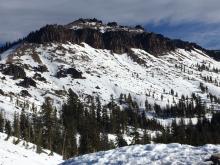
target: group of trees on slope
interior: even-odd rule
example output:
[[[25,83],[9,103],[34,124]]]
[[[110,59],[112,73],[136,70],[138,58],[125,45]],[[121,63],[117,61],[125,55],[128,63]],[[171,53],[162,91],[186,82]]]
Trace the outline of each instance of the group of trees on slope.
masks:
[[[116,102],[112,95],[111,100],[107,105],[102,106],[99,97],[94,98],[90,97],[87,103],[82,103],[76,94],[70,89],[68,92],[68,97],[67,102],[63,104],[62,109],[58,112],[55,107],[53,107],[50,98],[46,98],[39,112],[34,111],[32,113],[22,110],[20,114],[16,113],[15,112],[13,122],[5,119],[4,114],[0,112],[0,131],[8,134],[8,137],[13,136],[17,137],[17,140],[13,140],[15,144],[19,143],[21,139],[27,141],[26,145],[30,142],[36,144],[36,152],[41,153],[43,148],[51,150],[51,155],[54,152],[61,154],[65,160],[66,159],[78,155],[111,149],[116,147],[120,147],[128,145],[124,135],[132,137],[132,141],[131,144],[147,144],[153,141],[166,143],[177,142],[195,145],[210,143],[219,143],[219,132],[217,131],[219,127],[219,115],[214,113],[212,121],[206,120],[205,116],[200,114],[200,110],[204,110],[201,101],[197,101],[196,104],[189,105],[181,102],[181,105],[176,105],[171,114],[170,109],[162,109],[158,107],[159,105],[153,107],[153,110],[160,116],[165,114],[165,117],[172,116],[180,116],[185,117],[184,113],[193,111],[195,113],[187,115],[190,117],[195,115],[202,120],[198,120],[198,124],[194,125],[190,122],[189,124],[184,124],[184,119],[179,123],[174,123],[169,127],[164,127],[155,120],[150,120],[146,118],[146,112],[150,109],[140,110],[137,103],[132,98],[130,94],[128,95],[121,94],[120,99]],[[160,132],[153,138],[148,134],[148,130],[154,130]],[[110,133],[116,137],[114,141],[108,138]],[[146,100],[146,107],[150,106]]]
[[[161,143],[174,143],[187,144],[195,146],[198,146],[206,144],[220,144],[220,130],[219,132],[220,124],[220,112],[214,113],[212,119],[208,119],[204,117],[200,118],[198,118],[197,124],[193,125],[193,124],[192,120],[189,120],[189,123],[184,122],[182,118],[180,122],[174,121],[171,126],[166,128],[162,133],[163,134],[158,134],[153,140],[154,142]]]
[[[171,105],[167,105],[165,108],[161,108],[160,105],[159,105],[155,103],[154,106],[153,110],[154,110],[157,117],[166,118],[172,118],[181,117],[188,118],[199,117],[197,118],[203,117],[211,110],[207,109],[205,104],[201,99],[200,97],[194,94],[193,93],[190,99],[188,96],[186,96],[182,95],[181,100],[180,98],[178,102]],[[146,110],[149,110],[149,108],[148,108],[150,105],[149,106],[146,100]]]
[[[144,112],[140,111],[137,103],[133,101],[130,95],[128,96],[124,95],[122,100],[125,107],[123,111],[116,103],[113,97],[111,95],[111,101],[106,105],[102,107],[99,97],[95,98],[91,97],[86,105],[82,103],[76,94],[71,90],[69,90],[67,102],[62,107],[61,111],[59,112],[52,106],[50,98],[46,98],[39,113],[35,111],[31,113],[22,110],[20,114],[16,113],[15,112],[13,121],[6,120],[3,113],[0,113],[0,131],[8,134],[8,137],[13,136],[18,138],[14,143],[19,143],[20,139],[36,144],[36,152],[38,153],[42,152],[42,147],[51,150],[51,154],[55,152],[63,155],[63,158],[66,159],[76,155],[84,154],[128,145],[123,135],[126,134],[133,137],[132,144],[145,144],[150,142],[150,138],[146,130],[161,130],[164,128],[154,120],[150,120],[146,118]],[[112,134],[116,136],[116,141],[110,141],[108,135]],[[143,132],[142,134],[138,133],[140,128]]]

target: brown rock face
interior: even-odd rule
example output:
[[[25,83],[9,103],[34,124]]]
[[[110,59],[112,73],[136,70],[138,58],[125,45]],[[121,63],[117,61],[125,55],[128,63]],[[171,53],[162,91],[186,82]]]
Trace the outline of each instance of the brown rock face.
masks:
[[[192,43],[184,42],[180,40],[172,40],[161,35],[156,34],[152,33],[142,32],[144,33],[138,33],[133,31],[117,30],[107,31],[102,33],[98,30],[89,28],[75,29],[70,29],[65,26],[57,25],[47,25],[38,31],[31,33],[26,37],[25,42],[36,43],[42,44],[40,43],[57,42],[64,43],[69,41],[75,44],[79,44],[82,42],[84,42],[95,48],[112,50],[113,52],[121,54],[129,51],[130,48],[139,48],[144,50],[155,55],[160,55],[166,52],[172,51],[177,48],[181,48],[189,50],[193,49],[195,47],[201,49],[202,48]]]

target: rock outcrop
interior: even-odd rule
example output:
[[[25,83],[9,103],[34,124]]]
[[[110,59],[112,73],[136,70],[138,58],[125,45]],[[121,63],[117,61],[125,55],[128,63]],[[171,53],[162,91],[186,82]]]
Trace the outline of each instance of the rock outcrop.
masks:
[[[43,73],[44,72],[48,72],[48,68],[44,65],[39,65],[38,67],[34,67],[34,71]]]
[[[31,97],[31,96],[27,90],[21,90],[20,95],[23,97]]]
[[[36,83],[33,79],[29,77],[26,77],[22,80],[24,81],[19,82],[21,83],[16,84],[25,88],[29,88],[31,86],[36,87]]]
[[[26,42],[37,43],[59,42],[60,43],[71,42],[77,44],[84,42],[95,48],[112,50],[113,52],[121,54],[127,52],[131,48],[139,48],[156,55],[160,55],[166,52],[172,51],[177,48],[181,48],[189,50],[195,48],[203,49],[201,47],[193,43],[186,42],[179,40],[172,40],[161,35],[153,33],[144,32],[142,27],[138,26],[135,28],[130,30],[128,27],[122,27],[117,25],[117,23],[109,23],[108,26],[111,26],[113,29],[107,31],[101,32],[99,29],[95,28],[91,21],[85,20],[77,20],[77,21],[67,26],[57,25],[48,25],[35,32],[30,33],[25,39]],[[81,23],[88,25],[82,28],[71,29],[70,26],[72,25],[76,26]],[[99,24],[96,26],[101,26],[102,22],[97,20],[95,23]],[[117,26],[117,30],[114,31],[114,26]],[[133,30],[141,29],[143,32]],[[92,28],[90,28],[90,24],[92,24]],[[88,21],[87,24],[84,22]]]
[[[63,69],[57,72],[57,73],[56,77],[60,78],[63,77],[67,77],[67,75],[71,75],[72,78],[77,79],[82,79],[83,77],[82,76],[82,72],[75,70],[77,69],[71,68],[67,68],[69,69]]]
[[[23,68],[19,66],[13,64],[9,64],[9,65],[2,69],[2,72],[3,74],[13,76],[13,79],[21,79],[26,77],[26,74]]]

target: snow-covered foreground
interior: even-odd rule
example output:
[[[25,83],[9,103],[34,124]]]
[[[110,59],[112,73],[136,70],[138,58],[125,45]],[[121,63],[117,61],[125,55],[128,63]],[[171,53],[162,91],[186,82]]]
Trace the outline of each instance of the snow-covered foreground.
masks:
[[[0,133],[0,165],[45,165],[54,165],[58,164],[62,162],[62,157],[59,155],[55,154],[52,156],[48,156],[48,154],[49,152],[45,150],[44,153],[40,154],[37,154],[35,151],[37,150],[33,148],[34,145],[30,143],[29,142],[28,147],[26,147],[24,146],[22,141],[18,144],[17,145],[13,144],[13,138],[11,138],[7,141],[5,140],[6,136],[5,134]]]
[[[118,164],[123,165],[121,164],[142,165],[140,164],[147,165],[145,164],[153,165],[151,164],[158,165],[174,165],[181,164],[181,165],[185,164],[189,165],[194,164],[200,164],[198,165],[204,164],[206,159],[210,158],[210,156],[214,153],[220,152],[220,145],[207,145],[200,147],[193,147],[188,145],[174,144],[150,144],[148,145],[140,145],[130,146],[104,152],[100,152],[86,155],[74,158],[61,164],[64,165],[79,165],[95,164],[99,165],[106,164],[114,164],[114,165]]]

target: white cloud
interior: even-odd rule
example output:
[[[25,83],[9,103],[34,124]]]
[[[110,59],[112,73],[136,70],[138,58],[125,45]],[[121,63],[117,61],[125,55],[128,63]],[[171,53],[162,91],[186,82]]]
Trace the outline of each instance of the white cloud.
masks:
[[[117,21],[121,23],[126,24],[149,23],[149,22],[158,23],[162,21],[166,21],[172,24],[180,24],[183,22],[189,22],[216,23],[220,23],[220,0],[108,0],[110,1],[102,0],[0,0],[0,31],[1,33],[0,40],[14,40],[25,35],[29,32],[38,28],[46,24],[54,23],[58,23],[62,24],[70,22],[80,17],[89,18],[95,17],[107,21]]]

